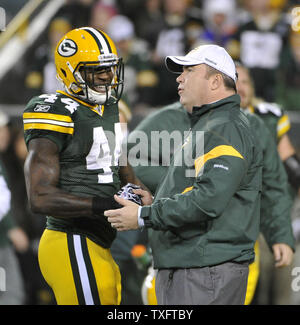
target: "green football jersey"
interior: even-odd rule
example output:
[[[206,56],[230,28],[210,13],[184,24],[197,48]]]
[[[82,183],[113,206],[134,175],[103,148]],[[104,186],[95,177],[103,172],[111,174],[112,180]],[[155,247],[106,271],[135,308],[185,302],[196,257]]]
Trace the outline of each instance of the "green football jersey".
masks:
[[[262,119],[269,130],[274,139],[277,144],[282,136],[288,132],[291,126],[288,115],[284,112],[280,106],[275,103],[264,102],[260,102],[255,106],[249,106],[248,111],[256,114]]]
[[[31,139],[43,137],[47,138],[56,143],[59,149],[60,175],[58,187],[67,192],[83,197],[99,196],[105,198],[111,197],[120,189],[120,185],[118,161],[121,151],[122,133],[119,121],[118,105],[102,106],[92,106],[65,93],[59,91],[54,94],[44,94],[33,98],[26,107],[23,116],[25,141],[27,145]],[[75,218],[62,218],[58,216],[47,216],[47,228],[86,235],[91,239],[105,247],[109,247],[115,236],[115,231],[103,216],[92,218],[83,217]]]

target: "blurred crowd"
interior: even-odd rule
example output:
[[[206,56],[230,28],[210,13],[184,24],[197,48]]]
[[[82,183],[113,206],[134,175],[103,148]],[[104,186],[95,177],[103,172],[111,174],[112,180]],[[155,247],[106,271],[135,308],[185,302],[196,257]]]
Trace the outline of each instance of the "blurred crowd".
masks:
[[[126,66],[125,99],[133,112],[140,114],[140,107],[158,107],[177,100],[176,81],[166,70],[164,66],[165,55],[181,55],[193,48],[204,43],[214,43],[225,47],[235,60],[239,60],[250,69],[255,82],[256,94],[266,100],[279,103],[287,110],[300,110],[299,103],[300,36],[298,24],[291,28],[293,18],[297,22],[291,11],[297,4],[298,0],[127,0],[66,0],[64,5],[51,20],[48,30],[43,33],[35,44],[27,52],[25,56],[1,83],[1,89],[5,89],[0,96],[0,103],[24,104],[34,95],[43,92],[51,92],[60,87],[55,78],[55,69],[53,63],[53,51],[60,37],[69,30],[77,27],[90,26],[101,29],[109,34],[117,45],[119,53],[123,58]],[[16,87],[19,95],[15,96]]]
[[[300,24],[293,24],[292,9],[300,4],[297,0],[67,0],[52,19],[47,29],[29,49],[22,60],[1,81],[0,105],[24,105],[35,95],[54,92],[62,87],[55,78],[54,49],[59,39],[68,31],[77,27],[92,26],[108,33],[117,46],[119,55],[123,58],[125,65],[125,85],[123,103],[130,115],[129,129],[133,129],[149,112],[178,100],[177,87],[174,76],[165,69],[164,60],[167,55],[183,55],[191,49],[203,44],[212,43],[225,47],[234,59],[242,62],[249,70],[254,81],[256,95],[269,102],[277,102],[284,110],[300,112]],[[21,115],[10,119],[0,114],[0,157],[8,172],[8,181],[12,194],[12,215],[17,233],[9,232],[9,237],[20,265],[20,276],[24,281],[24,293],[21,304],[54,304],[51,292],[40,276],[37,260],[37,244],[45,223],[45,217],[33,215],[28,209],[23,170],[23,166],[27,153],[23,138]],[[10,5],[6,10],[13,12],[13,2],[7,1]],[[275,303],[269,295],[264,301],[268,303]]]

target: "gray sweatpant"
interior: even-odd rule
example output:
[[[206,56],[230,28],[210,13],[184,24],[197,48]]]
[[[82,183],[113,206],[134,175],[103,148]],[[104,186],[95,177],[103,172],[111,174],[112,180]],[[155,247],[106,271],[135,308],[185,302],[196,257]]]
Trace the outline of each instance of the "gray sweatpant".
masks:
[[[229,262],[224,264],[208,267],[180,269],[160,269],[157,274],[156,281],[156,294],[158,305],[244,305],[247,286],[248,272],[248,263],[239,263]]]

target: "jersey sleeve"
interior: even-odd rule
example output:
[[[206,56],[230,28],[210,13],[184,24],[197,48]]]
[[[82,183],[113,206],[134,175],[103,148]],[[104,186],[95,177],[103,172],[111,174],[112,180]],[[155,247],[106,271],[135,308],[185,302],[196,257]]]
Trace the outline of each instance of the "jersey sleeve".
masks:
[[[277,128],[277,136],[279,139],[290,130],[291,126],[289,118],[287,114],[286,113],[282,113],[284,114],[278,119]]]
[[[259,103],[255,109],[255,112],[259,114],[260,117],[263,117],[266,124],[269,128],[271,132],[271,133],[276,132],[277,141],[278,140],[285,134],[290,130],[291,126],[289,118],[285,111],[281,108],[281,106],[275,103],[274,103],[263,102]],[[274,127],[274,132],[273,130]]]
[[[27,105],[23,114],[24,136],[27,147],[31,139],[38,138],[47,138],[56,143],[60,151],[63,149],[66,143],[72,136],[74,132],[74,124],[72,120],[71,112],[66,108],[60,100],[60,96],[52,95],[43,95],[33,98]]]
[[[286,172],[278,154],[276,143],[268,129],[266,128],[264,123],[258,116],[249,114],[248,117],[260,141],[258,142],[262,145],[263,154],[262,192],[261,197],[261,210],[260,229],[271,250],[274,243],[285,243],[294,249],[294,242],[290,214],[293,202],[288,189],[288,182]]]

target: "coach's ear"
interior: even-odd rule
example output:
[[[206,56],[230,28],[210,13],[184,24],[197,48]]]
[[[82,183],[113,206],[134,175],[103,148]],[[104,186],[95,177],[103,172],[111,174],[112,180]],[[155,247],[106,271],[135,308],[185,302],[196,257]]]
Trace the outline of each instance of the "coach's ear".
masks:
[[[213,91],[220,89],[221,86],[222,88],[223,83],[224,83],[222,75],[218,73],[214,74],[212,74],[209,79],[210,90],[211,89]]]

